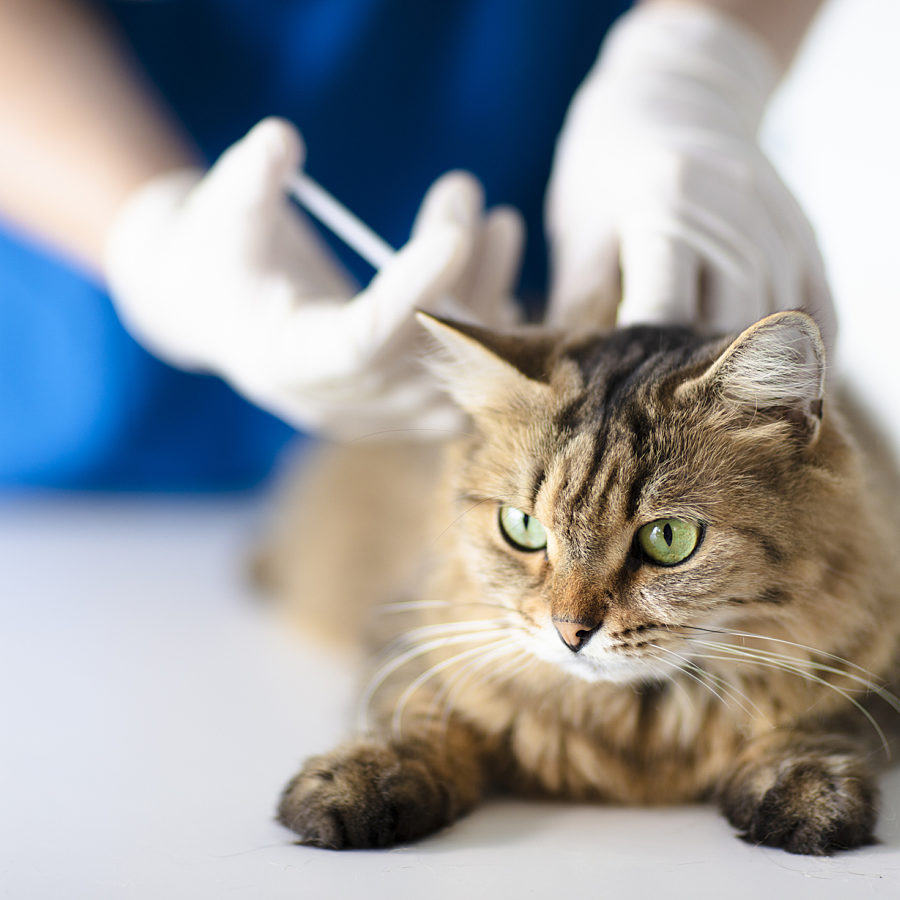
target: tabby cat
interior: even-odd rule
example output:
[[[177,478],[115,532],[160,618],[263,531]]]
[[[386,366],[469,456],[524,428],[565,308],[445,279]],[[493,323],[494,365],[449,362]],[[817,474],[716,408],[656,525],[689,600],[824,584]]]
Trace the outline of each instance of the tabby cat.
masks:
[[[872,842],[877,803],[876,766],[887,757],[900,717],[893,693],[900,646],[900,490],[892,462],[853,405],[825,383],[825,354],[816,324],[801,312],[783,312],[760,321],[735,338],[713,340],[681,327],[636,327],[572,339],[537,328],[506,335],[419,315],[441,347],[434,365],[472,422],[471,433],[448,446],[365,444],[323,449],[292,494],[266,561],[268,576],[300,614],[353,641],[365,632],[372,662],[360,705],[359,737],[308,761],[282,794],[278,818],[307,844],[330,848],[385,847],[432,833],[474,808],[490,792],[635,804],[681,803],[711,798],[745,839],[798,853],[826,854]]]

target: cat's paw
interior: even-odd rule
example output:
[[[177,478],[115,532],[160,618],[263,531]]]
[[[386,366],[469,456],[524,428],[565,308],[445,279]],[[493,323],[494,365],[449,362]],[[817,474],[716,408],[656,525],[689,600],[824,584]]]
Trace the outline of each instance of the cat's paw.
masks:
[[[755,771],[752,778],[732,778],[720,795],[721,809],[731,823],[742,832],[741,837],[748,842],[777,847],[796,854],[825,855],[874,843],[873,831],[877,816],[877,790],[871,776],[856,758],[836,755],[790,760]]]
[[[372,742],[358,742],[338,749],[329,754],[309,759],[299,774],[288,783],[279,802],[278,820],[298,835],[300,843],[332,849],[388,847],[424,836],[446,825],[459,814],[449,785],[423,761],[401,753],[391,745]]]

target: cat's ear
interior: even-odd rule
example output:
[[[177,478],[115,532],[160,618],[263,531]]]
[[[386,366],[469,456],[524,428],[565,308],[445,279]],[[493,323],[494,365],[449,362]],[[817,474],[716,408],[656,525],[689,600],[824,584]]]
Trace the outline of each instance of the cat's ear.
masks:
[[[693,382],[694,386],[712,388],[727,402],[734,403],[753,411],[765,413],[791,421],[799,427],[803,436],[810,442],[815,441],[822,417],[825,376],[825,350],[819,329],[811,317],[799,311],[788,311],[772,314],[746,329],[723,351],[699,379]],[[689,389],[690,382],[682,387]]]
[[[550,395],[548,364],[552,341],[546,334],[529,337],[497,333],[478,326],[436,317],[420,311],[416,313],[417,318],[437,342],[439,350],[427,358],[428,365],[442,381],[456,401],[464,410],[477,417],[539,402]]]

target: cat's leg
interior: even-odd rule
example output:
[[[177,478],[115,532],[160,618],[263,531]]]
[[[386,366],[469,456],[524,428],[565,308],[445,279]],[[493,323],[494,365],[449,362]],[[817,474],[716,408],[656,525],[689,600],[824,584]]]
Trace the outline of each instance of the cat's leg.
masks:
[[[876,818],[878,793],[874,774],[866,760],[865,749],[845,736],[780,730],[754,740],[746,747],[717,792],[721,810],[747,841],[782,848],[792,853],[823,855],[872,843]]]
[[[433,736],[404,739],[361,738],[342,745],[327,754],[310,758],[282,793],[277,819],[298,834],[301,843],[334,849],[385,847],[423,837],[447,825],[474,807],[483,795],[486,779],[476,737],[462,726],[454,726]]]

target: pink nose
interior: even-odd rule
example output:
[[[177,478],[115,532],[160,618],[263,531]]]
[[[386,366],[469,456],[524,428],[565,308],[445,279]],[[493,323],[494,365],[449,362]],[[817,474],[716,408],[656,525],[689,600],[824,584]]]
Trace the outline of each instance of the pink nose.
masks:
[[[602,623],[592,623],[581,621],[575,621],[554,618],[553,623],[562,640],[571,651],[577,652],[585,646],[590,638],[599,628]]]

